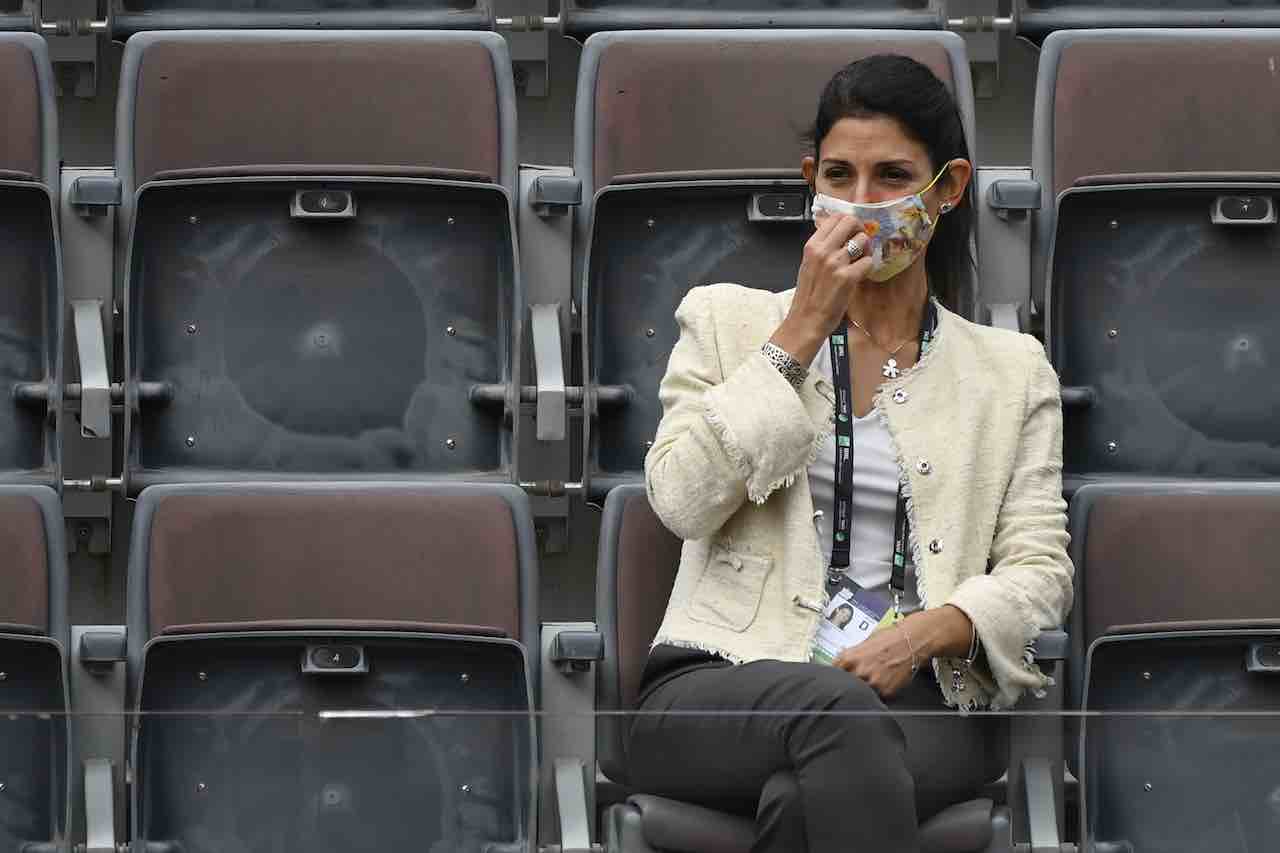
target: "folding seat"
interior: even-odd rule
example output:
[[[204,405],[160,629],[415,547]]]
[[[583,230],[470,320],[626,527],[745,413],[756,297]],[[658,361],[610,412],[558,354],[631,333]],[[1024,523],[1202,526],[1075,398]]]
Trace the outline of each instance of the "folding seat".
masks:
[[[511,200],[516,186],[514,91],[506,45],[495,33],[210,31],[141,34],[127,41],[118,107],[117,164],[123,189],[121,220],[131,233],[125,286],[125,486],[132,494],[153,483],[292,478],[410,478],[429,472],[480,480],[511,481],[519,419],[508,419],[508,387],[518,384],[523,304],[514,249]]]
[[[597,581],[597,616],[606,646],[598,682],[598,707],[604,713],[599,717],[598,741],[601,769],[612,782],[627,785],[625,734],[631,719],[625,712],[634,711],[645,660],[664,613],[679,561],[680,543],[653,514],[642,485],[622,485],[611,490],[606,501],[601,531]],[[633,791],[625,802],[606,809],[603,831],[608,853],[704,853],[747,853],[753,841],[753,816],[734,815]],[[958,853],[1014,850],[1011,809],[994,805],[991,799],[979,799],[949,807],[921,826],[921,849],[927,853]]]
[[[946,15],[944,5],[936,0],[912,0],[905,2],[878,0],[791,0],[783,5],[773,0],[736,0],[732,2],[673,0],[564,0],[560,10],[561,28],[566,35],[580,39],[601,31],[688,28],[842,28],[945,29]]]
[[[1235,28],[1276,26],[1280,21],[1274,6],[1252,2],[1225,3],[1220,0],[1177,0],[1173,2],[1147,3],[1133,0],[1013,0],[1011,10],[1014,34],[1038,43],[1051,33],[1060,30],[1116,28],[1165,28],[1228,27]]]
[[[1152,851],[1254,851],[1278,849],[1280,831],[1276,783],[1280,770],[1280,584],[1273,560],[1280,542],[1280,483],[1091,483],[1077,491],[1070,509],[1078,596],[1072,619],[1072,693],[1085,711],[1079,755],[1082,849]]]
[[[138,712],[132,734],[132,841],[150,850],[336,850],[527,851],[533,837],[535,744],[531,706],[536,690],[537,570],[528,500],[516,486],[495,484],[169,484],[146,489],[138,501],[129,566],[128,661],[132,707]]]
[[[58,141],[52,74],[44,39],[29,33],[0,33],[0,86],[5,98],[4,117],[0,124],[0,269],[5,274],[0,286],[0,426],[0,481],[54,485],[60,483],[56,415],[61,405],[62,295],[55,201],[58,183]]]
[[[191,30],[225,28],[378,29],[492,29],[494,23],[492,3],[487,0],[309,0],[148,0],[110,0],[111,11],[110,20],[112,37],[123,38],[146,30]]]
[[[0,850],[51,853],[67,838],[70,802],[69,793],[70,730],[64,653],[68,637],[66,551],[61,510],[56,493],[46,486],[0,485],[0,552],[5,556],[0,568],[0,810]]]
[[[1039,68],[1033,155],[1036,176],[1058,201],[1037,220],[1035,250],[1046,294],[1046,341],[1065,388],[1064,470],[1068,492],[1090,480],[1130,476],[1265,478],[1280,473],[1280,449],[1271,426],[1280,410],[1280,386],[1269,366],[1279,345],[1280,294],[1273,285],[1275,251],[1280,242],[1274,198],[1280,183],[1280,115],[1273,106],[1280,89],[1280,34],[1275,30],[1200,30],[1056,32],[1045,41]]]
[[[656,392],[676,336],[674,309],[692,286],[728,281],[779,291],[793,288],[804,242],[811,232],[800,162],[807,150],[800,138],[811,123],[820,90],[839,68],[860,57],[883,52],[905,53],[929,66],[956,94],[970,147],[974,143],[973,100],[963,41],[953,33],[850,30],[607,32],[588,39],[582,57],[575,117],[575,172],[585,187],[576,240],[585,252],[577,262],[582,281],[583,371],[591,417],[586,420],[584,477],[595,495],[640,477],[643,458],[661,415]]]

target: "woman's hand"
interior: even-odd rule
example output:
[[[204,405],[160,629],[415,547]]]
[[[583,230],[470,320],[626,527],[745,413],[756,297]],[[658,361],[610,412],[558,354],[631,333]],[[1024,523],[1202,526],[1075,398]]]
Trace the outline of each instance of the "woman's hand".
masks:
[[[935,657],[962,657],[967,654],[972,641],[972,623],[965,613],[953,605],[945,605],[938,608],[914,613],[891,627],[878,630],[863,642],[842,652],[835,661],[836,665],[866,681],[886,701],[904,688],[912,679],[912,652],[917,666],[923,668]]]
[[[860,678],[872,687],[882,699],[889,700],[910,683],[914,675],[912,668],[913,657],[905,633],[911,630],[904,620],[894,625],[878,630],[860,644],[846,649],[838,655],[835,665]],[[917,649],[915,661],[920,667],[928,661],[921,658]]]
[[[814,233],[806,243],[797,279],[796,292],[788,314],[771,338],[771,342],[785,350],[803,364],[809,364],[822,344],[844,318],[854,286],[864,278],[871,266],[871,259],[865,255],[856,261],[852,260],[846,247],[850,239],[856,240],[865,252],[870,241],[857,217],[849,215],[827,215],[820,220]]]

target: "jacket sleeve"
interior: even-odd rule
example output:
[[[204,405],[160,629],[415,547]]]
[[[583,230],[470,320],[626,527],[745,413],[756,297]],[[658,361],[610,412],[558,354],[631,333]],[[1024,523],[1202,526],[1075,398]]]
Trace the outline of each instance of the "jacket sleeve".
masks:
[[[1026,688],[1040,689],[1049,681],[1032,662],[1031,648],[1040,631],[1062,626],[1073,600],[1073,567],[1067,552],[1066,504],[1062,495],[1062,418],[1058,379],[1038,342],[1027,337],[1032,361],[1026,397],[1025,413],[1014,469],[998,514],[990,554],[992,566],[989,574],[972,577],[960,584],[948,602],[966,612],[978,632],[996,692],[990,699],[993,708],[1011,707]]]
[[[797,392],[760,352],[752,352],[725,377],[717,346],[714,304],[720,285],[691,289],[675,313],[680,333],[658,392],[663,413],[654,441],[645,458],[646,485],[650,502],[662,522],[681,539],[703,539],[718,530],[748,500],[762,504],[776,488],[786,485],[803,472],[830,430],[831,408],[811,376]]]

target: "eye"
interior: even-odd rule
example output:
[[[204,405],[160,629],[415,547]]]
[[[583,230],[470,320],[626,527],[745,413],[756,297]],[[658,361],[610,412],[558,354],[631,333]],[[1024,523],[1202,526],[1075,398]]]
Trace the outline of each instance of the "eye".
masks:
[[[882,171],[882,175],[887,181],[900,182],[910,180],[912,177],[911,173],[904,169],[899,167],[888,167]]]
[[[845,167],[835,166],[830,166],[824,172],[824,176],[830,181],[842,180],[848,177],[848,171]]]

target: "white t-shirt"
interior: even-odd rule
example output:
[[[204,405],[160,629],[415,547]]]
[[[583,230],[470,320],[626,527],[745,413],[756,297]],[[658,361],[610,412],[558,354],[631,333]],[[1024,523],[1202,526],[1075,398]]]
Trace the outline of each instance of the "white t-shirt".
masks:
[[[896,458],[887,429],[874,410],[862,418],[853,417],[853,500],[851,528],[849,577],[864,588],[883,590],[888,595],[894,545],[894,532],[899,476]],[[828,564],[831,556],[835,496],[834,490],[835,438],[833,434],[827,440],[817,458],[808,468],[808,477],[815,509],[815,525],[824,557]],[[901,609],[905,614],[920,609],[914,568],[909,553]],[[832,378],[829,346],[823,344],[809,369],[831,382]]]

